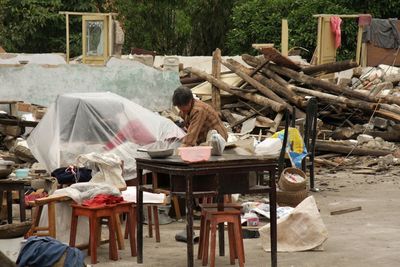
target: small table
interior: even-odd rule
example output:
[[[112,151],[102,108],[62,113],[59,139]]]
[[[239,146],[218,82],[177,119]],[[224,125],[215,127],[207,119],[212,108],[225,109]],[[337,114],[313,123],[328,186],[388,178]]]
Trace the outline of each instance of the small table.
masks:
[[[167,173],[165,174],[184,176],[186,183],[185,192],[177,192],[171,191],[172,194],[179,194],[185,196],[187,212],[187,266],[194,266],[193,243],[193,239],[188,237],[193,236],[193,179],[201,179],[202,175],[215,175],[217,187],[216,189],[219,195],[227,192],[232,193],[231,186],[225,177],[224,182],[220,182],[219,176],[228,173],[248,173],[251,171],[268,171],[270,177],[269,182],[269,186],[256,186],[248,188],[235,189],[236,193],[243,193],[247,194],[256,193],[269,193],[270,204],[271,236],[271,266],[277,266],[277,228],[276,205],[276,190],[275,177],[278,166],[278,159],[265,158],[254,156],[245,156],[230,154],[219,156],[212,156],[208,161],[202,162],[190,163],[182,161],[179,156],[172,156],[164,159],[136,158],[138,184],[137,191],[137,205],[138,209],[137,216],[137,246],[138,250],[137,263],[143,263],[143,191],[147,189],[143,185],[143,170],[148,170],[157,173]],[[223,227],[219,229],[223,232]],[[245,176],[247,180],[249,176]],[[195,182],[202,182],[200,180]]]
[[[7,193],[7,215],[8,223],[11,224],[13,220],[12,217],[12,205],[13,201],[12,196],[12,191],[18,191],[19,195],[20,217],[21,222],[25,221],[26,219],[25,206],[25,202],[24,195],[25,191],[24,189],[25,181],[21,180],[2,179],[1,181],[0,179],[0,211],[1,213],[3,198],[3,192],[6,191]]]

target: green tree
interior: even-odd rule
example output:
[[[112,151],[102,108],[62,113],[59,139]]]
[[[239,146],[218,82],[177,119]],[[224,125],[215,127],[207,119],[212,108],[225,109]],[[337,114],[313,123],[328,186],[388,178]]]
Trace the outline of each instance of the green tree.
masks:
[[[191,55],[211,55],[216,48],[220,48],[224,54],[226,34],[231,25],[231,17],[232,9],[236,1],[230,0],[192,0],[187,6],[187,12],[190,18],[191,33],[188,54]]]
[[[60,52],[65,51],[65,16],[58,14],[59,11],[99,12],[106,1],[102,0],[0,0],[0,44],[9,52],[43,53],[48,52]],[[72,56],[80,55],[81,51],[81,21],[80,17],[72,16],[70,25],[71,41],[70,47]]]
[[[179,1],[175,0],[163,1],[149,0],[145,1],[141,0],[134,0],[130,1],[120,0],[115,0],[115,6],[116,10],[119,14],[119,18],[123,24],[125,32],[125,38],[124,51],[129,53],[132,47],[137,47],[156,51],[160,54],[184,54],[187,48],[188,39],[190,35],[190,31],[189,18],[183,9],[187,1],[185,0]]]

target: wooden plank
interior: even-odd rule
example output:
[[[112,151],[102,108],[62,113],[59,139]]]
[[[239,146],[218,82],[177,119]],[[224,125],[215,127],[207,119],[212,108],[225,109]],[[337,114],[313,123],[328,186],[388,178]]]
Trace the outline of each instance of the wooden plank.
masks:
[[[361,206],[357,206],[357,207],[350,208],[338,210],[330,212],[330,215],[338,215],[347,213],[351,212],[358,211],[362,210],[362,207]]]
[[[281,51],[282,55],[287,57],[288,55],[288,20],[286,19],[282,19],[281,39]]]
[[[278,65],[287,67],[288,68],[299,71],[300,69],[301,71],[301,67],[295,63],[287,57],[282,55],[279,51],[272,47],[268,48],[262,48],[261,51],[263,53],[266,60],[272,61]]]
[[[66,14],[66,63],[69,64],[70,55],[70,51],[69,42],[70,44],[69,37],[69,14]]]

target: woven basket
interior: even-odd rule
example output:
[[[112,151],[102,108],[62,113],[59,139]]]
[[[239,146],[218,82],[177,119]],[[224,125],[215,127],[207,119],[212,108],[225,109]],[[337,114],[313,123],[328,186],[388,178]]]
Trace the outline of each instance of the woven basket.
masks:
[[[300,169],[291,167],[283,170],[279,179],[278,184],[279,188],[283,191],[297,191],[304,190],[306,187],[306,174]],[[286,173],[290,173],[297,174],[304,178],[304,181],[297,183],[289,180],[283,175]]]
[[[305,199],[308,195],[308,190],[306,189],[302,189],[304,190],[296,191],[277,191],[277,201],[278,205],[283,206],[289,206],[294,207],[296,206]]]
[[[31,222],[29,221],[25,221],[25,222],[9,224],[1,225],[0,228],[0,239],[14,238],[19,237],[25,235],[31,227]]]

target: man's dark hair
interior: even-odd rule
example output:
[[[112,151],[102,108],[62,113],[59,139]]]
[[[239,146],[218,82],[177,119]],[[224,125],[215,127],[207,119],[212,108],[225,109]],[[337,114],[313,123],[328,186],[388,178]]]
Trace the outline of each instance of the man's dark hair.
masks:
[[[172,100],[174,106],[182,106],[187,105],[193,98],[192,90],[184,86],[180,86],[175,90],[173,95]]]

